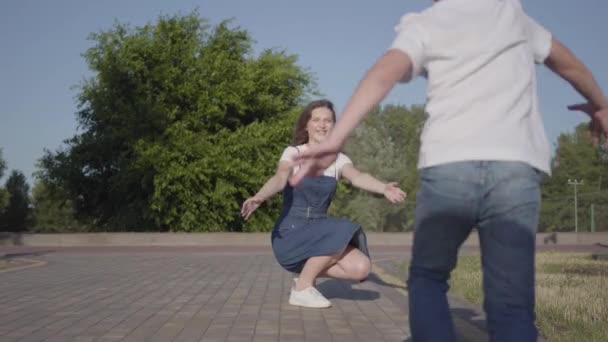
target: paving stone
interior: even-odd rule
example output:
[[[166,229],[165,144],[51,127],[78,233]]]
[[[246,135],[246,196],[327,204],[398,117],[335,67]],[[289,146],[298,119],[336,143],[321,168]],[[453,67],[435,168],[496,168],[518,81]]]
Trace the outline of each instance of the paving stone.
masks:
[[[44,266],[3,273],[0,285],[0,341],[8,341],[189,341],[290,341],[405,341],[409,336],[407,317],[407,299],[402,292],[377,280],[358,283],[325,279],[318,280],[318,289],[332,301],[333,307],[326,309],[314,309],[295,307],[287,303],[293,275],[281,269],[270,254],[222,253],[221,249],[214,249],[214,253],[160,253],[151,248],[137,253],[87,253],[84,249],[77,253],[51,253],[35,256]],[[484,335],[472,325],[461,324],[471,334]]]

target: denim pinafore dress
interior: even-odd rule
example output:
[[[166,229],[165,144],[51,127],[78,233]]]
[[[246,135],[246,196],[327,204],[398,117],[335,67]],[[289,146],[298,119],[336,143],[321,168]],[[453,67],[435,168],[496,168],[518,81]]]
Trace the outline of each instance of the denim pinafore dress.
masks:
[[[327,212],[336,191],[337,183],[336,177],[324,176],[305,177],[295,188],[288,183],[283,191],[283,203],[281,213],[273,228],[271,238],[273,252],[279,264],[289,272],[300,273],[308,258],[316,256],[335,254],[349,245],[359,249],[369,257],[366,236],[361,226],[345,219],[327,216]]]

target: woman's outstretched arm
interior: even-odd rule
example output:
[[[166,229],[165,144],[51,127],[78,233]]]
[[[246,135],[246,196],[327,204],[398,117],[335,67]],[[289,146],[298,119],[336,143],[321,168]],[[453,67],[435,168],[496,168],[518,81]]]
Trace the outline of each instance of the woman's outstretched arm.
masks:
[[[396,203],[403,202],[407,196],[405,192],[399,188],[398,183],[393,182],[385,183],[366,173],[364,173],[355,168],[352,164],[346,164],[342,169],[342,176],[350,181],[352,185],[363,190],[384,195],[384,197],[392,203]]]
[[[287,183],[288,178],[291,172],[293,163],[289,161],[282,160],[279,163],[277,170],[273,176],[269,178],[259,191],[254,196],[247,199],[243,204],[241,210],[241,214],[246,221],[256,209],[264,202],[283,189]]]

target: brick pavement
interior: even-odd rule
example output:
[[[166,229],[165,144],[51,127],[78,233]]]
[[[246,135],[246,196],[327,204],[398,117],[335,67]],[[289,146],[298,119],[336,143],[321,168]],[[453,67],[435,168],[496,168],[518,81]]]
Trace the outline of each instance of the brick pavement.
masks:
[[[330,309],[307,309],[290,306],[287,302],[292,276],[279,267],[267,249],[128,249],[68,249],[38,250],[38,254],[31,255],[27,250],[15,248],[0,250],[0,254],[13,253],[12,257],[25,257],[45,262],[39,266],[0,274],[0,341],[295,341],[406,341],[409,337],[406,308],[407,304],[402,283],[388,279],[379,269],[367,282],[355,283],[322,279],[317,286],[334,304]],[[457,318],[458,329],[464,340],[486,340],[482,330]],[[386,259],[393,251],[378,254]],[[471,313],[464,306],[457,309]]]

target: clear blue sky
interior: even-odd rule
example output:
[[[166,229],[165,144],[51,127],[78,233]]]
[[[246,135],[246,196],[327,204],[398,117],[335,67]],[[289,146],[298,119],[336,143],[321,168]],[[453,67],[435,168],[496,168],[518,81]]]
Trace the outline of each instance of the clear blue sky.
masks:
[[[77,90],[73,87],[91,75],[81,55],[93,42],[86,40],[89,33],[109,29],[115,20],[137,26],[152,22],[161,14],[188,13],[195,8],[214,25],[225,18],[234,18],[239,26],[248,30],[256,41],[255,49],[279,47],[299,56],[299,64],[308,68],[316,74],[319,90],[341,110],[363,73],[390,44],[394,34],[393,28],[403,13],[420,10],[430,5],[431,0],[328,0],[291,1],[281,0],[107,0],[103,1],[81,0],[2,0],[0,6],[0,147],[10,170],[22,170],[31,182],[36,162],[43,154],[43,149],[55,150],[76,133],[75,111]],[[583,2],[568,0],[522,0],[524,6],[530,14],[570,47],[591,69],[604,90],[608,92],[607,43],[605,21],[608,5],[607,0],[587,0]],[[567,111],[564,106],[582,100],[567,84],[545,70],[540,69],[540,101],[549,137],[553,144],[560,133],[568,131],[587,118]],[[419,104],[424,102],[425,82],[418,81],[396,87],[384,103]]]

